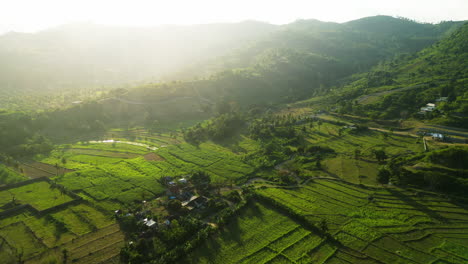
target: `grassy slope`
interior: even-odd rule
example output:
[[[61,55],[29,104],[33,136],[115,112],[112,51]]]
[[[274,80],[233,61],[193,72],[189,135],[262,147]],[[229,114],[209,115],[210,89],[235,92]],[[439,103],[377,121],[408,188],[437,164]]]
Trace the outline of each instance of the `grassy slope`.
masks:
[[[286,216],[274,210],[259,203],[248,205],[248,206],[241,211],[239,216],[233,220],[214,237],[206,242],[192,254],[188,256],[186,261],[190,263],[265,263],[269,261],[274,262],[280,260],[289,262],[300,259],[308,252],[321,245],[322,239],[316,235],[300,226],[300,225]]]
[[[313,221],[318,222],[324,219],[327,221],[331,234],[345,246],[362,253],[368,257],[386,263],[426,263],[442,259],[451,263],[459,263],[465,259],[464,252],[468,250],[466,246],[467,216],[467,209],[432,194],[421,195],[417,196],[411,192],[395,188],[388,189],[374,188],[360,188],[340,182],[324,180],[317,180],[311,184],[298,190],[290,190],[269,188],[257,191],[262,195],[271,197]],[[437,240],[436,244],[425,243],[430,239]],[[374,196],[373,202],[368,200],[368,196]],[[337,253],[333,258],[341,258]],[[449,252],[443,249],[450,247]]]

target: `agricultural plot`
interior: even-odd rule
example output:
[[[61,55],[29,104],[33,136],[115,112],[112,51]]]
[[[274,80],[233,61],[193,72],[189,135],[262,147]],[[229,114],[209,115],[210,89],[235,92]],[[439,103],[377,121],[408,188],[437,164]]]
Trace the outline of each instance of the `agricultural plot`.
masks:
[[[148,152],[144,147],[122,144],[123,145],[114,148],[111,146],[112,150],[108,150],[109,147],[107,143],[102,143],[100,144],[78,145],[62,147],[55,150],[47,157],[40,158],[41,162],[55,166],[56,164],[62,167],[75,170],[85,169],[91,167],[109,163],[117,163],[122,160],[134,158],[138,157]],[[55,169],[54,174],[63,174],[70,171],[64,171],[57,172]],[[131,146],[126,149],[125,146]],[[137,147],[137,151],[135,151],[135,147]]]
[[[416,193],[396,188],[364,188],[330,180],[316,180],[312,183],[299,189],[264,188],[256,190],[259,194],[271,198],[312,222],[317,224],[324,220],[327,224],[331,235],[345,247],[340,247],[327,259],[327,263],[340,263],[345,262],[360,263],[468,263],[468,210],[463,206],[454,204],[434,194]],[[321,263],[313,260],[312,263]],[[312,253],[312,259],[316,253]]]
[[[149,138],[156,137],[162,142],[169,144],[153,152],[142,146],[119,143],[95,142],[61,146],[55,150],[47,157],[38,157],[43,162],[52,165],[58,164],[67,168],[72,168],[76,171],[65,173],[57,173],[56,179],[58,183],[75,192],[87,200],[104,205],[110,203],[114,209],[116,203],[127,204],[144,199],[149,199],[165,191],[158,179],[164,176],[174,176],[187,174],[200,169],[209,172],[212,176],[213,182],[230,180],[242,177],[253,172],[252,168],[241,161],[239,156],[228,149],[209,143],[202,144],[198,147],[183,143],[174,144],[176,140],[168,135],[151,135],[143,130],[133,131]],[[118,133],[123,131],[112,131]],[[140,135],[138,140],[142,140]]]
[[[59,172],[58,168],[54,167],[50,164],[36,162],[29,163],[19,164],[19,168],[26,177],[31,178],[47,177],[51,177],[55,176]]]
[[[212,181],[222,181],[239,178],[249,174],[253,172],[253,169],[248,165],[242,162],[239,157],[228,150],[213,144],[208,143],[204,143],[197,147],[187,144],[183,144],[175,145],[160,149],[156,152],[168,163],[174,167],[188,172],[200,169],[206,170],[214,176]]]
[[[117,257],[124,242],[124,236],[117,224],[113,224],[106,227],[79,237],[60,246],[44,252],[41,254],[27,260],[25,263],[61,263],[63,260],[63,255],[62,251],[66,249],[69,255],[69,259],[74,263],[99,263]]]
[[[161,176],[160,169],[142,158],[138,158],[133,160],[122,161],[114,164],[104,164],[96,167],[70,173],[57,177],[57,182],[74,191],[82,192],[96,201],[111,200],[115,200],[124,203],[128,203],[144,199],[148,199],[165,190],[157,180]]]
[[[370,156],[370,151],[375,148],[384,148],[388,154],[393,155],[400,154],[407,151],[417,152],[421,152],[423,148],[422,144],[418,143],[416,138],[387,133],[387,137],[383,135],[386,133],[370,130],[353,133],[343,133],[340,137],[338,131],[343,128],[340,126],[327,123],[323,123],[319,129],[316,124],[315,127],[309,130],[306,136],[308,141],[314,144],[325,145],[340,153],[351,155],[356,148],[359,148],[362,152],[364,156]]]
[[[311,254],[315,256],[317,263],[325,261],[336,251],[336,247],[330,244],[322,238],[310,231],[302,227],[292,219],[281,213],[260,203],[254,203],[242,209],[238,217],[234,218],[227,226],[211,239],[203,244],[184,260],[188,263],[274,263],[278,262],[285,263],[300,263],[307,259],[312,260]]]
[[[33,183],[29,184],[18,187],[0,191],[0,210],[2,210],[1,208],[7,209],[9,204],[29,204],[33,207],[40,211],[68,202],[73,200],[73,198],[60,191],[59,189],[53,187],[46,181],[40,181]]]
[[[41,215],[30,211],[26,208],[0,216],[0,250],[2,258],[2,263],[18,263],[19,259],[24,260],[40,256],[61,245],[72,242],[73,240],[91,232],[102,229],[115,223],[115,221],[111,215],[102,212],[84,202],[73,205],[69,204],[64,208],[59,208],[47,214]],[[15,205],[27,203],[39,210],[44,210],[67,202],[73,200],[68,195],[62,194],[55,188],[50,189],[50,184],[45,181],[41,181],[1,191],[0,196],[4,207],[10,208],[11,199],[3,199],[14,193]],[[120,244],[123,239],[119,239]],[[115,257],[115,253],[110,257]],[[119,252],[114,249],[113,252]]]
[[[341,178],[352,183],[360,183],[373,185],[378,184],[376,177],[378,170],[381,165],[376,160],[373,150],[380,149],[384,150],[388,157],[406,155],[423,151],[423,145],[416,138],[370,130],[355,133],[339,132],[343,128],[340,126],[324,122],[319,128],[316,124],[313,128],[308,128],[306,134],[307,141],[312,144],[331,148],[338,154],[334,157],[330,157],[323,160],[323,171],[314,176],[328,176],[337,178]],[[360,154],[357,159],[354,154],[355,150],[359,150]]]
[[[28,258],[46,249],[46,246],[34,236],[34,234],[23,222],[19,222],[2,228],[0,230],[0,239],[3,240],[6,247],[10,252],[15,255],[6,257],[10,259],[14,258],[16,261],[18,255],[23,254],[24,258]],[[3,250],[3,243],[1,247]]]

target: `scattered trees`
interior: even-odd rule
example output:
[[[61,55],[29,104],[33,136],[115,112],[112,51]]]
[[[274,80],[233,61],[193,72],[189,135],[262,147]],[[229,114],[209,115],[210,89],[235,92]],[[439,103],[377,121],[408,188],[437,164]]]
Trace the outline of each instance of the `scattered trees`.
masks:
[[[383,167],[379,169],[377,176],[377,181],[382,184],[387,184],[389,182],[391,174],[389,170]]]
[[[210,184],[211,182],[211,178],[209,174],[203,171],[197,171],[193,173],[190,179],[195,186],[206,186]]]
[[[378,162],[382,162],[386,160],[387,158],[386,152],[382,149],[376,149],[374,150],[373,151],[374,155]]]

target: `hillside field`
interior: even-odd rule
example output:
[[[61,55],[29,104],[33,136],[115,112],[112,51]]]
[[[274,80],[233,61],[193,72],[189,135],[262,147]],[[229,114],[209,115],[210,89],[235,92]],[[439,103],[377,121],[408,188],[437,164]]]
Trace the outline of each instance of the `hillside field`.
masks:
[[[192,254],[188,258],[191,263],[464,263],[468,261],[467,233],[468,225],[468,209],[431,193],[419,193],[397,188],[365,188],[335,180],[315,180],[307,185],[296,189],[276,188],[261,188],[256,191],[259,195],[284,207],[305,218],[309,223],[319,223],[324,220],[327,224],[331,238],[326,238],[302,225],[275,208],[271,202],[257,202],[250,205]]]

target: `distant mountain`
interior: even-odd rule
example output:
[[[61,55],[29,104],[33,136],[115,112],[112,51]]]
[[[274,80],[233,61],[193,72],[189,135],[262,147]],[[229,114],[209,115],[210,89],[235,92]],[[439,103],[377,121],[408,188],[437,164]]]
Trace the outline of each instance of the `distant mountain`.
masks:
[[[298,21],[274,32],[250,47],[223,58],[225,63],[231,59],[238,59],[230,65],[225,64],[208,77],[197,80],[191,80],[160,85],[151,85],[137,89],[133,89],[121,96],[124,100],[142,102],[155,108],[146,110],[157,119],[162,119],[165,115],[161,109],[155,110],[165,100],[191,100],[190,105],[209,111],[216,111],[216,104],[232,104],[242,107],[250,107],[255,105],[274,106],[279,103],[288,103],[321,94],[330,94],[330,88],[335,86],[331,94],[335,93],[338,109],[361,114],[378,114],[382,118],[400,117],[401,112],[408,106],[417,113],[419,101],[436,100],[436,93],[431,98],[415,95],[406,98],[405,104],[386,106],[393,101],[389,100],[374,109],[372,105],[357,104],[353,101],[366,94],[432,80],[415,81],[418,73],[409,72],[405,65],[414,64],[413,68],[424,67],[437,67],[437,61],[420,56],[440,47],[452,47],[463,46],[464,37],[456,37],[466,28],[459,22],[446,22],[453,26],[443,26],[445,30],[440,30],[441,25],[432,25],[420,24],[407,20],[384,17],[395,22],[414,26],[413,32],[395,36],[390,32],[371,33],[358,31],[352,27],[363,27],[363,21],[356,25],[326,23],[314,20],[308,21]],[[425,45],[418,44],[421,53],[410,53],[414,45],[404,46],[404,41],[410,41],[413,36],[424,35],[429,26],[436,37],[428,37],[431,43],[438,43],[424,50]],[[446,75],[456,74],[462,69],[464,56],[455,59],[441,55],[436,59],[443,62],[442,67],[447,68]],[[342,38],[327,45],[318,35],[326,36],[325,32],[331,32],[328,38]],[[422,78],[437,78],[433,71],[421,70]],[[355,75],[350,75],[359,71],[359,66],[369,68],[372,64],[376,65],[373,70]],[[307,34],[287,29],[287,27],[298,28]],[[367,35],[369,42],[354,36]],[[351,83],[341,89],[340,82]],[[322,28],[319,32],[308,29],[312,28]],[[398,81],[392,78],[399,73]],[[449,64],[449,60],[461,62]],[[434,53],[445,54],[443,50]],[[441,76],[446,80],[452,77]],[[391,86],[400,82],[399,86]],[[349,45],[343,45],[346,40]],[[367,19],[366,23],[373,23]],[[319,42],[325,44],[320,47]],[[192,110],[186,112],[196,113]]]
[[[70,24],[36,33],[10,33],[0,36],[0,86],[3,90],[24,89],[33,91],[82,88],[130,84],[149,81],[191,79],[195,77],[205,77],[224,70],[251,67],[257,62],[257,58],[273,49],[287,49],[306,54],[316,54],[330,58],[347,67],[348,71],[342,71],[345,75],[350,73],[367,70],[382,60],[403,53],[416,52],[433,43],[460,25],[460,22],[447,22],[435,25],[417,23],[409,20],[383,16],[376,16],[340,24],[310,20],[299,20],[287,25],[279,26],[253,21],[229,24],[214,24],[187,26],[164,26],[153,28],[138,28],[96,25],[92,24]]]
[[[28,89],[32,90],[70,88],[121,84],[140,81],[157,80],[163,75],[189,64],[202,62],[208,59],[225,54],[233,49],[260,38],[275,29],[275,25],[252,21],[230,24],[214,24],[187,26],[164,26],[153,28],[136,28],[98,25],[92,24],[70,24],[32,34],[26,33],[10,33],[0,36],[0,89]]]
[[[257,56],[261,56],[263,52],[273,49],[291,49],[301,52],[318,54],[332,58],[347,66],[350,72],[366,71],[382,60],[390,58],[398,54],[416,52],[434,43],[460,26],[463,22],[444,22],[436,25],[418,23],[407,19],[384,16],[376,16],[356,20],[341,24],[337,23],[314,20],[299,20],[280,27],[275,31],[260,40],[245,48],[241,48],[230,54],[213,60],[209,63],[193,65],[171,76],[172,79],[188,79],[198,76],[206,76],[227,69],[248,67],[255,63]]]

